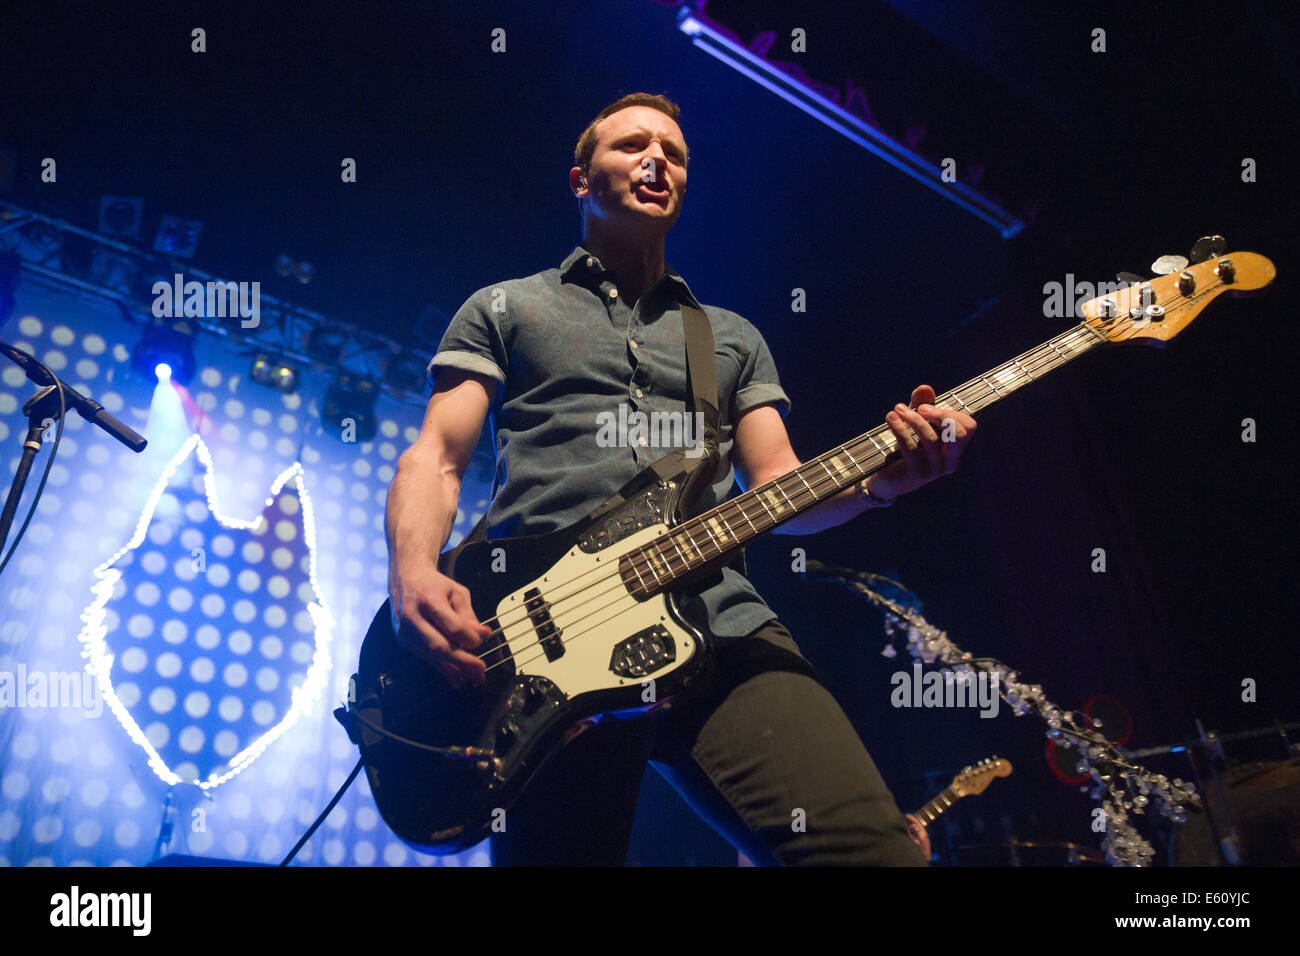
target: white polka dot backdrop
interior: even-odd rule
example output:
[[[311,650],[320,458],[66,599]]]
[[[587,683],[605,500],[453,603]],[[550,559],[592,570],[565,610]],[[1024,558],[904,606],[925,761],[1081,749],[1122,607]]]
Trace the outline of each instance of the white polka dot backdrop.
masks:
[[[135,455],[72,414],[39,509],[0,588],[0,681],[45,687],[5,714],[15,729],[0,739],[0,862],[11,865],[140,865],[152,859],[169,794],[172,839],[165,851],[274,863],[294,844],[351,770],[358,754],[333,718],[371,618],[386,596],[384,505],[397,460],[417,435],[424,409],[379,399],[380,436],[372,443],[344,443],[322,433],[314,417],[328,378],[304,373],[299,393],[284,395],[249,381],[247,360],[200,338],[196,345],[197,373],[185,392],[136,377],[128,366],[139,333],[113,311],[51,291],[24,288],[0,335],[38,355],[150,441],[145,454]],[[487,861],[482,849],[435,859],[403,846],[380,819],[363,774],[297,859],[317,865],[480,865]],[[127,545],[165,468],[193,432],[209,450],[218,515],[210,507],[207,469],[195,453],[174,470],[137,546],[112,566],[122,574],[104,603],[99,623],[114,697],[84,667],[81,614],[96,600],[94,570]],[[331,616],[325,693],[241,772],[205,792],[187,781],[228,773],[233,758],[279,724],[317,659],[311,574]],[[0,457],[7,461],[26,424],[20,408],[32,392],[21,371],[0,368]],[[272,496],[271,483],[298,460],[303,471]],[[481,514],[487,489],[467,483],[464,492]],[[166,431],[160,411],[169,400],[182,430]],[[314,514],[317,551],[312,560],[305,531],[308,510]],[[186,779],[170,786],[155,769],[156,762]],[[117,718],[115,706],[131,717],[138,739]],[[461,514],[453,540],[473,524]]]

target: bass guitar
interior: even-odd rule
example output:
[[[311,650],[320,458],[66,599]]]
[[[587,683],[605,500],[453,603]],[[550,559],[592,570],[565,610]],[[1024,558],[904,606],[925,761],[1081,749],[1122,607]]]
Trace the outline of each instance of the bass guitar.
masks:
[[[725,564],[740,546],[877,471],[897,457],[894,434],[884,424],[695,517],[683,518],[683,489],[693,479],[690,470],[666,475],[651,468],[624,488],[617,500],[573,526],[547,535],[468,542],[441,555],[439,569],[469,589],[475,615],[492,631],[476,651],[486,664],[486,683],[453,690],[440,672],[398,646],[388,603],[379,610],[365,637],[347,708],[336,712],[360,752],[378,808],[392,831],[416,850],[437,854],[458,852],[484,839],[544,761],[570,737],[609,715],[636,716],[665,705],[708,673],[709,642],[682,612],[678,594],[683,585]],[[1181,270],[1085,303],[1079,325],[935,399],[934,405],[976,414],[1030,383],[1100,346],[1134,341],[1163,346],[1224,293],[1256,291],[1270,284],[1276,272],[1270,260],[1248,251],[1216,255]]]

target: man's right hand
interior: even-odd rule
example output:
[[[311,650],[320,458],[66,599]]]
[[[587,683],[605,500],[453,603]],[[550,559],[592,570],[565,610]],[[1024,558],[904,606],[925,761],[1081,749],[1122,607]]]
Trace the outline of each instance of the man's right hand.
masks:
[[[427,408],[424,426],[416,441],[399,459],[396,474],[389,490],[385,522],[389,554],[389,588],[392,622],[399,645],[442,671],[453,687],[460,688],[467,680],[480,685],[485,679],[485,665],[473,651],[491,631],[476,621],[468,590],[437,570],[437,551],[449,538],[455,521],[461,481],[484,424],[496,381],[485,376],[453,369],[440,372]]]
[[[491,632],[487,626],[478,623],[472,607],[469,591],[426,561],[416,561],[416,567],[390,569],[390,594],[393,625],[398,644],[424,661],[439,668],[453,688],[460,689],[467,681],[480,686],[484,682],[486,668],[482,659],[473,652]]]

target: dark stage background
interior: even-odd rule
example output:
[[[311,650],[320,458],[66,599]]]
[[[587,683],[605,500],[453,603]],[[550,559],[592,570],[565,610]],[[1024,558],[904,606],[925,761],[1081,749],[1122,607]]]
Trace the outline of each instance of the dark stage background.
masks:
[[[1296,226],[1297,16],[1290,4],[853,3],[710,2],[705,12],[746,42],[774,30],[772,58],[795,62],[821,83],[862,88],[882,130],[983,174],[978,187],[1027,222],[1011,240],[699,50],[675,27],[676,5],[638,0],[552,4],[246,4],[229,6],[8,4],[0,47],[0,147],[14,151],[4,199],[92,228],[101,194],[143,196],[147,216],[166,210],[205,221],[195,265],[224,278],[272,283],[271,260],[285,250],[315,263],[316,281],[292,291],[293,302],[417,345],[417,317],[435,342],[447,319],[474,289],[557,265],[580,237],[567,175],[575,139],[600,107],[629,91],[665,92],[678,103],[691,157],[689,198],[667,255],[702,300],[745,314],[765,335],[794,406],[786,422],[797,452],[807,458],[876,424],[921,381],[948,389],[1066,329],[1070,319],[1044,318],[1045,283],[1112,280],[1211,233],[1274,259],[1280,275],[1267,296],[1218,304],[1164,351],[1127,346],[1087,357],[989,411],[957,474],[816,538],[770,537],[749,550],[751,574],[848,712],[906,811],[918,807],[965,765],[995,753],[1014,761],[1016,774],[947,814],[935,848],[1016,837],[1095,844],[1090,799],[1049,772],[1038,718],[891,708],[889,674],[911,661],[884,659],[880,614],[845,590],[792,574],[791,551],[900,578],[924,599],[924,614],[969,652],[1003,659],[1069,709],[1105,693],[1132,713],[1132,748],[1192,738],[1196,719],[1224,734],[1297,718],[1294,431]],[[648,772],[630,860],[647,864],[734,863],[735,854]],[[0,840],[0,854],[16,865],[44,853],[18,830]],[[335,671],[353,667],[361,634],[336,630]],[[22,416],[9,409],[3,475],[11,474]],[[0,767],[13,760],[14,719],[0,716]],[[1276,740],[1230,752],[1238,760],[1283,755]],[[1182,756],[1147,761],[1170,776],[1190,776]],[[778,53],[796,27],[807,31],[807,53]],[[41,158],[58,158],[58,182],[40,182]],[[341,158],[356,158],[357,182],[340,183]],[[190,29],[207,30],[207,53],[190,52]],[[138,780],[155,807],[163,788],[146,773]],[[1089,51],[1095,27],[1107,30],[1107,53]],[[1107,573],[1091,572],[1093,548],[1106,549]],[[791,313],[794,288],[806,290],[807,313]],[[1256,420],[1258,441],[1242,442],[1242,419]],[[330,719],[319,721],[322,741],[343,735]],[[506,30],[506,53],[489,48],[496,27]],[[1242,702],[1244,679],[1258,683],[1257,700]],[[1257,181],[1243,182],[1243,159],[1255,160]],[[365,446],[338,447],[330,455],[366,455]]]

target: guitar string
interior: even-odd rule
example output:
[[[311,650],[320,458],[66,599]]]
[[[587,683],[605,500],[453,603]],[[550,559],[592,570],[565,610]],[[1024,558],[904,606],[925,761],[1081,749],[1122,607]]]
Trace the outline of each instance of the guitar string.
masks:
[[[592,601],[611,592],[619,592],[614,601],[605,604],[575,619],[570,619],[561,625],[558,613],[552,615],[553,620],[561,631],[572,628],[575,624],[584,620],[617,603],[631,594],[622,588],[621,572],[618,572],[620,580],[597,594],[588,596],[584,609],[590,606]],[[1086,329],[1081,326],[1062,334],[1059,338],[1059,344],[1067,345],[1069,353],[1067,361],[1082,353],[1087,349],[1079,349],[1076,354],[1077,345],[1066,341],[1080,333],[1088,333],[1089,337],[1085,340],[1089,343],[1088,348],[1095,346],[1098,342],[1097,338]],[[497,651],[508,650],[512,653],[521,653],[533,647],[541,646],[544,642],[540,640],[517,648],[511,646],[513,640],[525,639],[531,636],[531,631],[517,638],[509,639],[478,656],[482,659],[485,659]],[[825,487],[829,483],[833,489],[837,480],[828,472],[825,476],[817,477],[807,492],[798,492],[795,497],[801,501],[809,494],[818,502],[824,497],[829,498],[831,494],[822,495],[815,492]],[[992,385],[983,376],[977,380],[973,380],[965,386],[961,386],[953,391],[960,391],[965,388],[972,387],[983,387],[985,391],[978,397],[973,397],[973,401],[978,402],[992,395],[1002,396],[1002,392]],[[1030,364],[1036,371],[1044,368],[1054,360],[1061,357],[1061,353],[1049,345],[1044,345],[1024,354],[1026,358],[1034,353],[1041,353],[1041,356],[1049,359],[1049,363]],[[553,608],[560,603],[581,593],[597,586],[604,581],[612,579],[615,574],[608,574],[594,582],[586,585],[574,592],[557,598],[548,605]],[[595,625],[561,640],[561,644],[566,644],[614,618],[606,618]],[[748,503],[740,503],[742,499],[738,498],[726,504],[735,505],[745,519],[748,522],[750,517],[744,510]],[[641,547],[625,553],[627,555],[633,555],[637,552],[652,547],[657,548],[661,539],[654,539],[653,541]],[[854,447],[859,444],[865,445],[867,441],[866,435],[845,444],[842,448]],[[675,527],[674,531],[680,531],[693,523],[701,523],[701,516]],[[666,554],[663,559],[672,572],[676,574],[676,569],[672,567],[673,559]],[[490,665],[487,670],[508,662],[511,658],[507,657],[502,660]],[[518,666],[523,667],[535,660],[541,659],[539,655],[526,661],[520,662]],[[763,511],[755,513],[754,517],[763,518],[765,514],[771,516],[765,507]],[[692,541],[691,543],[697,552],[704,554]],[[1006,364],[1013,365],[1021,359],[1017,358]],[[788,477],[788,475],[774,480],[773,484]],[[1026,371],[1026,376],[1032,379],[1032,375],[1022,367],[1022,371]],[[575,581],[592,572],[584,572],[584,575],[579,575]],[[689,570],[689,561],[682,570]],[[726,551],[719,549],[718,557]],[[801,506],[795,505],[796,510]],[[762,489],[755,489],[756,493]],[[788,501],[790,496],[786,495]],[[592,569],[593,571],[602,569]]]
[[[764,513],[771,517],[771,512],[763,503],[762,496],[775,491],[790,501],[790,497],[780,485],[792,476],[814,464],[820,464],[826,472],[825,460],[832,460],[841,453],[851,449],[856,450],[879,434],[889,446],[886,456],[896,450],[896,442],[886,425],[881,427],[850,441],[802,465],[797,469],[722,505],[707,514],[690,519],[674,527],[671,533],[628,552],[637,574],[643,568],[654,574],[648,552],[652,550],[663,560],[672,575],[676,576],[675,558],[662,546],[666,542],[676,547],[676,539],[681,538],[686,546],[693,549],[708,561],[725,553],[723,548],[718,548],[718,554],[711,557],[706,556],[694,539],[694,533],[714,515],[729,507],[739,511],[740,517],[752,526],[751,516],[745,509],[749,503],[745,499],[751,498],[759,504],[761,511],[755,512],[754,517],[764,518]],[[1065,361],[1069,361],[1096,345],[1102,336],[1084,322],[1058,337],[1031,350],[1004,364],[1005,369],[1018,365],[1030,380],[1036,377],[1025,369],[1024,362],[1028,361],[1033,371],[1041,371],[1046,365],[1055,364],[1062,351],[1054,347],[1055,342],[1067,347]],[[970,397],[977,405],[992,394],[1003,398],[1003,391],[989,382],[988,376],[980,376],[946,394],[957,398],[958,404],[963,404],[957,393],[977,388],[982,390],[980,395]],[[1193,301],[1180,295],[1172,301],[1166,312],[1171,312]],[[1079,348],[1071,339],[1083,334],[1087,348]],[[1112,332],[1125,324],[1135,324],[1125,315],[1119,319]],[[876,452],[869,451],[863,456],[870,461],[878,456],[878,448]],[[860,473],[878,467],[870,462],[866,469],[857,464]],[[816,483],[819,488],[824,484],[824,477],[817,472]],[[684,570],[690,570],[690,560],[683,558]],[[1044,357],[1048,359],[1047,363],[1037,363],[1034,357]],[[716,544],[706,532],[706,544]],[[644,564],[637,564],[637,554],[644,559]],[[802,501],[804,493],[800,491],[795,494]],[[1207,287],[1201,294],[1210,292],[1212,287]],[[1018,388],[1026,383],[1022,382],[1014,387]],[[658,587],[660,583],[656,577],[655,583]],[[822,495],[814,495],[819,501]],[[800,473],[799,478],[806,485]],[[944,399],[936,398],[936,403]],[[1144,325],[1151,324],[1149,319]],[[853,458],[850,450],[848,457]],[[737,537],[733,531],[733,538]]]
[[[588,610],[587,613],[576,619],[570,619],[561,625],[558,612],[552,614],[552,620],[561,631],[572,628],[574,624],[582,621],[617,603],[623,597],[627,596],[627,592],[622,588],[621,571],[610,573],[568,594],[557,597],[554,601],[548,602],[548,607],[553,608],[563,602],[595,587],[607,580],[612,580],[617,573],[620,580],[595,595],[588,595],[584,609],[589,608],[592,601],[611,592],[620,592],[615,601],[602,605],[594,610]],[[1098,344],[1097,334],[1082,323],[1051,341],[1066,347],[1068,354],[1065,360],[1069,361],[1088,349],[1080,349],[1072,339],[1076,339],[1079,334],[1084,334],[1088,337],[1085,340],[1090,348]],[[1027,352],[1022,356],[1005,363],[1006,366],[1013,366],[1023,358],[1030,359],[1030,366],[1036,371],[1043,369],[1046,365],[1054,363],[1062,355],[1060,351],[1048,343]],[[481,659],[486,659],[498,651],[508,651],[512,654],[522,652],[536,646],[542,646],[544,642],[540,639],[518,648],[512,646],[514,641],[532,636],[531,630],[517,638],[510,638],[477,656]],[[800,503],[810,494],[816,503],[824,497],[830,498],[830,493],[823,495],[819,493],[829,483],[833,489],[836,484],[836,478],[828,471],[827,475],[816,477],[808,492],[797,492],[795,496]],[[986,375],[974,380],[963,386],[959,386],[954,392],[976,388],[983,389],[982,395],[970,397],[977,404],[992,395],[1002,396],[1003,392],[989,382]],[[738,510],[745,521],[753,525],[749,515],[746,510],[748,503],[740,501],[745,495],[726,504],[735,506],[734,510]],[[657,550],[662,539],[654,539],[652,542],[626,553],[634,563],[636,553],[653,547]],[[833,456],[833,452],[866,444],[867,436],[864,435],[821,457]],[[662,556],[664,562],[669,568],[671,574],[676,575],[678,570],[674,567],[674,560],[670,554],[664,552]],[[681,531],[687,528],[693,523],[699,525],[702,521],[702,517],[698,517],[675,527],[674,532]],[[566,640],[561,640],[562,645],[566,643],[589,632],[593,628],[588,628],[582,631],[572,635]],[[755,513],[753,517],[763,518],[772,514],[759,502],[760,506],[763,510]],[[1036,363],[1029,358],[1036,354],[1050,361],[1044,363]],[[696,551],[703,556],[703,552],[687,535],[687,540]],[[488,669],[509,661],[511,657],[506,657],[494,664],[490,665]],[[1030,380],[1034,377],[1022,364],[1021,369]],[[684,564],[683,571],[690,570],[688,559],[682,558]],[[585,572],[572,580],[575,582],[592,572]],[[790,476],[785,475],[768,484],[774,484]],[[789,502],[790,496],[785,494],[784,489],[778,489]],[[521,662],[519,667],[539,658],[535,657],[525,662]],[[718,556],[725,553],[724,549],[719,548]],[[868,458],[879,454],[879,450],[873,455],[863,455]],[[505,627],[492,633],[503,633]],[[766,485],[759,489],[754,489],[756,493],[762,491]],[[597,623],[596,628],[610,619]],[[797,510],[801,508],[801,503],[794,506]],[[513,623],[522,623],[522,619]],[[592,571],[598,571],[603,569],[592,569]],[[660,584],[656,578],[656,586]],[[849,451],[849,458],[853,457]],[[664,538],[670,537],[666,534]],[[891,448],[890,453],[895,449]],[[862,467],[858,466],[861,472]],[[669,583],[674,579],[670,578]]]
[[[710,514],[728,509],[739,512],[743,521],[753,526],[752,518],[766,519],[772,514],[762,504],[758,497],[764,492],[772,490],[768,486],[778,486],[779,482],[786,481],[796,471],[815,463],[819,459],[812,459],[800,467],[763,485],[718,506]],[[501,626],[492,630],[484,639],[503,633],[504,628],[519,623],[531,616],[526,607],[508,609],[497,616],[486,618],[481,623],[487,626],[494,621]],[[877,433],[887,430],[885,425],[842,445],[818,458],[833,457],[836,452],[848,451],[850,458],[854,457],[852,453],[859,445],[866,446]],[[951,391],[955,392],[978,386],[984,389],[984,394],[970,399],[977,403],[991,395],[1003,394],[982,380],[970,380],[972,381]],[[673,528],[673,533],[682,533],[683,537],[690,538],[690,532],[697,530],[704,524],[706,516],[696,516]],[[611,576],[606,575],[593,582],[589,582],[576,590],[565,594],[559,594],[547,603],[549,607],[553,608]],[[552,586],[551,593],[556,594],[559,589],[574,584],[594,573],[605,571],[603,567],[590,569],[567,581]],[[1028,358],[1034,352],[1041,352],[1041,356],[1053,360],[1060,358],[1060,353],[1046,344],[1025,354],[1024,358]],[[887,447],[886,456],[896,450],[896,442],[891,431],[882,438]],[[880,456],[880,451],[875,447],[860,456],[869,461],[868,468],[878,467],[870,460]],[[624,554],[632,555],[658,545],[659,539],[655,539],[645,544]],[[675,559],[666,552],[662,557],[663,563],[668,566],[671,572],[676,573],[674,565]],[[801,503],[808,497],[809,491],[796,491],[793,496]],[[644,563],[638,566],[638,569],[650,571],[653,576],[649,558],[643,556]],[[814,478],[814,485],[820,488],[826,481],[828,476],[821,475]],[[1083,331],[1077,327],[1062,335],[1061,340]],[[746,509],[750,503],[758,503],[760,508],[751,514]],[[789,501],[792,496],[779,487],[775,489]],[[507,623],[504,618],[519,611],[519,616]],[[730,549],[719,549],[718,554],[705,560],[712,560]],[[1051,362],[1030,366],[1037,370],[1041,369]],[[1074,353],[1076,347],[1071,344],[1069,352]],[[1014,365],[1019,358],[1006,364]],[[1091,337],[1087,340],[1091,343],[1097,342]],[[663,535],[662,539],[668,539],[672,535]],[[858,471],[863,471],[862,466],[858,466]],[[696,545],[695,551],[702,553]],[[732,538],[738,537],[733,531]],[[819,500],[822,495],[815,495]],[[1070,358],[1076,357],[1071,353]]]
[[[1067,354],[1064,361],[1069,361],[1098,344],[1099,333],[1085,322],[1083,322],[1057,337],[1003,364],[1003,368],[1009,368],[1027,359],[1035,372],[1053,364],[1062,357],[1061,351],[1054,347],[1054,343],[1065,347]],[[762,520],[772,515],[762,503],[758,496],[771,485],[790,502],[791,498],[778,484],[791,475],[812,463],[822,463],[825,471],[823,459],[829,457],[833,458],[839,452],[846,451],[852,460],[852,452],[847,450],[867,443],[875,432],[883,430],[878,428],[831,451],[782,476],[755,489],[748,495],[743,495],[718,507],[715,511],[720,511],[729,507],[734,511],[738,511],[743,520],[753,526],[750,515],[746,510],[750,502],[742,500],[750,497],[759,504],[761,510],[752,515]],[[658,552],[661,541],[669,540],[679,533],[696,552],[703,555],[703,551],[695,544],[690,532],[693,525],[696,530],[704,523],[705,516],[697,516],[675,527],[671,532],[644,545],[625,553],[634,565],[637,560],[636,554],[653,548]],[[597,586],[607,580],[619,579],[616,583],[595,595],[589,595],[587,602],[613,591],[622,590],[622,571],[617,569],[568,593],[546,602],[548,610],[556,608],[559,604],[569,600]],[[988,376],[981,376],[945,393],[952,396],[959,392],[975,389],[980,390],[980,394],[971,396],[971,401],[977,404],[991,396],[1003,397],[1004,393],[988,381]],[[477,656],[482,660],[499,651],[509,650],[512,654],[518,653],[543,644],[541,640],[516,648],[512,646],[512,642],[532,636],[530,632],[515,638],[510,638]],[[836,483],[835,477],[829,473],[824,476],[816,477],[808,492],[799,491],[795,493],[795,499],[802,503],[810,494],[814,503],[820,502],[823,496],[817,493],[816,489],[822,489],[828,482],[833,488]],[[531,616],[525,606],[519,609],[522,616],[508,624],[503,623],[508,611],[497,617],[484,619],[485,625],[494,620],[501,626],[492,630],[487,637],[503,634],[506,627],[512,626]],[[590,612],[575,620],[570,620],[561,627],[558,617],[558,612],[552,614],[552,619],[560,630],[568,628],[610,605],[603,605],[595,611]],[[665,551],[660,557],[672,576],[667,583],[671,584],[678,572],[674,565],[674,558]],[[1166,309],[1166,314],[1192,304],[1195,300],[1191,298],[1180,296],[1181,302],[1174,300]],[[604,570],[603,568],[593,568],[560,585],[554,586],[558,588],[575,584],[592,573]],[[1126,315],[1119,318],[1117,324],[1111,328],[1111,332],[1121,329],[1125,323],[1137,325]],[[892,439],[892,431],[885,442],[890,446],[886,456],[896,450],[896,439]],[[1087,348],[1081,348],[1071,339],[1076,339],[1079,335],[1084,335]],[[1021,363],[1021,370],[1030,381],[1035,377]],[[869,454],[864,454],[865,459],[873,459],[881,453],[877,449]],[[683,565],[682,571],[690,570],[689,561],[682,557]],[[1209,293],[1216,286],[1212,285],[1200,291],[1202,296]],[[645,569],[651,570],[649,557],[644,555]],[[571,640],[588,632],[590,628],[568,638]],[[719,548],[717,557],[723,555],[727,549]],[[802,510],[802,504],[795,504],[794,510]],[[1035,362],[1036,358],[1046,358],[1046,362]],[[656,587],[662,588],[656,575]],[[858,471],[864,471],[861,465],[857,465]],[[508,657],[498,663],[504,663],[511,658]],[[1151,324],[1149,319],[1142,327]],[[1016,388],[1021,387],[1026,382],[1021,382]],[[809,484],[799,476],[804,484]],[[493,663],[488,669],[498,665]],[[563,639],[560,643],[569,643]],[[824,496],[830,498],[829,493]],[[737,537],[733,531],[733,538]],[[878,466],[868,465],[873,468]]]

